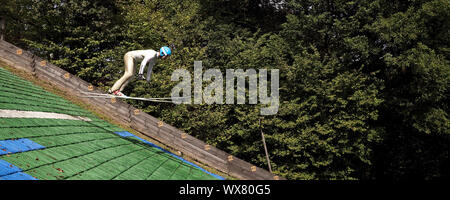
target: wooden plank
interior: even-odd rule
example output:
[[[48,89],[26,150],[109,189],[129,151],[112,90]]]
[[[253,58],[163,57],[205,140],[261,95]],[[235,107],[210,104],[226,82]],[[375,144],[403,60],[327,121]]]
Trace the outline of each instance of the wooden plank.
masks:
[[[140,127],[142,128],[138,131],[141,133],[144,135],[145,135],[159,142],[161,142],[160,138],[157,136],[157,132],[147,131],[149,130],[145,127]],[[131,122],[130,127],[134,128],[132,127],[136,125],[132,123],[134,122]]]
[[[194,154],[189,156],[199,159],[199,161],[203,162],[209,165],[217,167],[223,170],[224,171],[226,171],[227,167],[227,161],[214,155],[203,149],[189,143],[182,141],[178,138],[173,141],[178,141],[178,143],[184,147],[182,148],[186,150],[191,153]]]
[[[234,158],[233,161],[229,162],[229,169],[230,173],[232,173],[247,176],[244,178],[248,179],[257,180],[273,180],[274,175],[269,172],[266,170],[253,165],[243,160],[238,158]]]
[[[165,141],[165,143],[169,144],[170,146],[173,142],[174,138],[171,134],[169,134],[168,130],[163,127],[159,129],[158,133],[158,137]]]
[[[92,84],[90,84],[77,76],[73,76],[72,79],[72,81],[76,82],[80,87],[80,91],[87,91],[91,92],[88,90],[88,86],[90,85]],[[85,89],[87,90],[84,90]]]
[[[0,49],[4,50],[4,51],[9,53],[11,55],[15,55],[21,58],[21,60],[23,60],[27,62],[32,62],[33,60],[33,54],[32,54],[29,52],[19,48],[15,47],[9,47],[11,46],[1,44],[0,47]],[[16,54],[20,51],[21,54]]]
[[[45,68],[39,68],[46,71],[52,74],[55,74],[55,76],[59,76],[61,77],[65,75],[63,74],[69,73],[64,70],[61,70],[63,69],[57,67],[52,64],[48,64]]]
[[[61,86],[59,87],[63,86],[62,89],[70,89],[71,91],[72,92],[76,90],[78,88],[60,76],[56,75],[58,74],[53,74],[48,70],[47,70],[40,68],[35,68],[35,72],[38,77],[40,76],[40,77],[44,76],[46,79],[50,80],[51,83],[58,83],[57,85]]]
[[[26,66],[30,66],[31,69],[31,64],[32,60],[30,59],[28,60],[26,59],[22,56],[20,56],[14,53],[12,53],[4,49],[0,49],[0,56],[4,59],[8,60],[14,63],[21,64]]]
[[[249,170],[244,169],[237,165],[230,165],[228,170],[229,174],[240,179],[249,180],[262,180],[261,178],[257,177],[255,177],[253,173]]]
[[[7,49],[5,50],[12,51],[10,52],[16,54],[17,50],[22,50],[22,54],[24,57],[24,59],[31,59],[28,61],[32,61],[33,54],[32,53],[14,45],[3,40],[0,40],[0,48]]]
[[[14,66],[14,67],[27,72],[30,73],[32,73],[32,69],[25,65],[21,63],[16,63],[9,60],[3,59],[0,58],[0,60],[10,66]]]
[[[143,119],[135,117],[136,116],[131,116],[130,119],[130,123],[135,124],[139,124],[140,127],[142,127],[142,131],[140,132],[147,132],[147,127],[145,121]]]
[[[51,77],[53,79],[55,79],[57,77],[61,77],[62,75],[63,74],[59,74],[52,70],[47,68],[43,68],[37,67],[36,69],[35,67],[35,72],[41,74],[46,75],[44,76]],[[61,79],[57,80],[60,81],[61,81]]]
[[[157,128],[157,125],[160,120],[148,114],[141,111],[136,117],[138,117],[144,120],[145,120],[149,127],[150,126],[156,126]]]
[[[6,55],[2,55],[1,49],[0,51],[0,61],[4,62],[8,65],[13,66],[15,63],[8,59],[3,58],[7,56]]]
[[[156,123],[152,122],[154,121],[149,121],[152,119],[147,118],[143,118],[145,119],[145,123],[147,131],[150,132],[154,132],[154,134],[157,134],[159,130],[159,127],[157,127]]]
[[[229,155],[230,157],[230,154],[226,153],[226,152],[219,149],[213,146],[212,147],[211,145],[210,150],[208,150],[208,154],[209,153],[222,160],[225,162],[227,161]]]

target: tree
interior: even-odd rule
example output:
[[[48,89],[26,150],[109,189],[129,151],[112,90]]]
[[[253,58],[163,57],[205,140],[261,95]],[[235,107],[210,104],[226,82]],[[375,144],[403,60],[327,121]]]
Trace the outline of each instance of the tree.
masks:
[[[114,54],[113,50],[118,46],[123,37],[120,31],[119,11],[114,2],[106,1],[76,1],[54,0],[38,1],[31,0],[27,1],[17,1],[13,8],[18,9],[9,13],[19,13],[11,15],[13,19],[17,19],[20,23],[15,24],[11,23],[10,30],[19,30],[20,33],[26,33],[21,39],[34,52],[39,55],[66,70],[88,81],[98,85],[104,84],[111,72],[111,66],[110,62],[114,59]]]

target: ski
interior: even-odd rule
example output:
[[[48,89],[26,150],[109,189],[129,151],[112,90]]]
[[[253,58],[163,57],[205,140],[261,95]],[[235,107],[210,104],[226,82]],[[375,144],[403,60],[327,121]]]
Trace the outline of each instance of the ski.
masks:
[[[173,101],[168,101],[170,98],[170,100],[175,99],[180,99],[191,98],[189,97],[172,97],[154,98],[150,98],[132,97],[128,97],[118,96],[110,94],[97,93],[89,92],[82,92],[87,95],[86,96],[82,96],[80,97],[89,98],[118,98],[136,100],[148,101],[159,102],[164,102],[173,103]]]
[[[138,100],[147,101],[158,102],[162,102],[173,103],[173,101],[169,101],[164,99],[159,99],[147,98],[129,97],[124,97],[112,95],[96,95],[94,96],[82,96],[80,97],[87,98],[118,98],[125,99]]]

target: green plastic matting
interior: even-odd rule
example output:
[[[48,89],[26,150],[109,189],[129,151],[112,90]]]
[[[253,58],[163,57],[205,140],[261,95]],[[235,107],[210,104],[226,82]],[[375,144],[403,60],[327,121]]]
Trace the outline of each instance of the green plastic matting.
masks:
[[[100,180],[198,180],[215,180],[223,178],[207,171],[172,154],[165,150],[137,137],[124,137],[119,134],[126,131],[119,127],[99,119],[89,111],[82,108],[66,100],[14,75],[8,71],[0,67],[0,110],[38,111],[86,117],[93,121],[89,121],[58,119],[21,118],[0,118],[0,140],[9,145],[7,149],[22,148],[16,145],[27,145],[32,144],[39,145],[40,148],[34,148],[23,147],[26,151],[3,152],[0,156],[1,168],[0,180],[19,179],[58,180],[62,179],[73,180],[95,179]]]

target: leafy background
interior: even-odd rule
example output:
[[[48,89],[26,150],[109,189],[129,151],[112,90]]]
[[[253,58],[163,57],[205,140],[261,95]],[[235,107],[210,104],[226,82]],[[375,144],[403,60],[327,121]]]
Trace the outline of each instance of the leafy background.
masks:
[[[449,179],[449,80],[450,76],[449,49],[450,2],[445,0],[409,0],[405,1],[371,0],[338,1],[324,0],[111,0],[1,0],[0,15],[6,18],[6,40],[27,49],[106,91],[123,73],[123,55],[128,51],[138,49],[157,49],[163,45],[174,45],[173,56],[158,63],[153,69],[152,82],[135,80],[126,88],[125,93],[132,96],[147,97],[169,96],[172,88],[178,83],[169,80],[175,69],[188,69],[193,75],[193,62],[202,60],[204,70],[209,68],[226,69],[280,69],[280,105],[278,115],[259,116],[261,105],[179,105],[134,101],[130,103],[206,142],[264,168],[268,168],[259,129],[264,131],[274,173],[292,179],[383,179],[394,180],[417,179]]]

